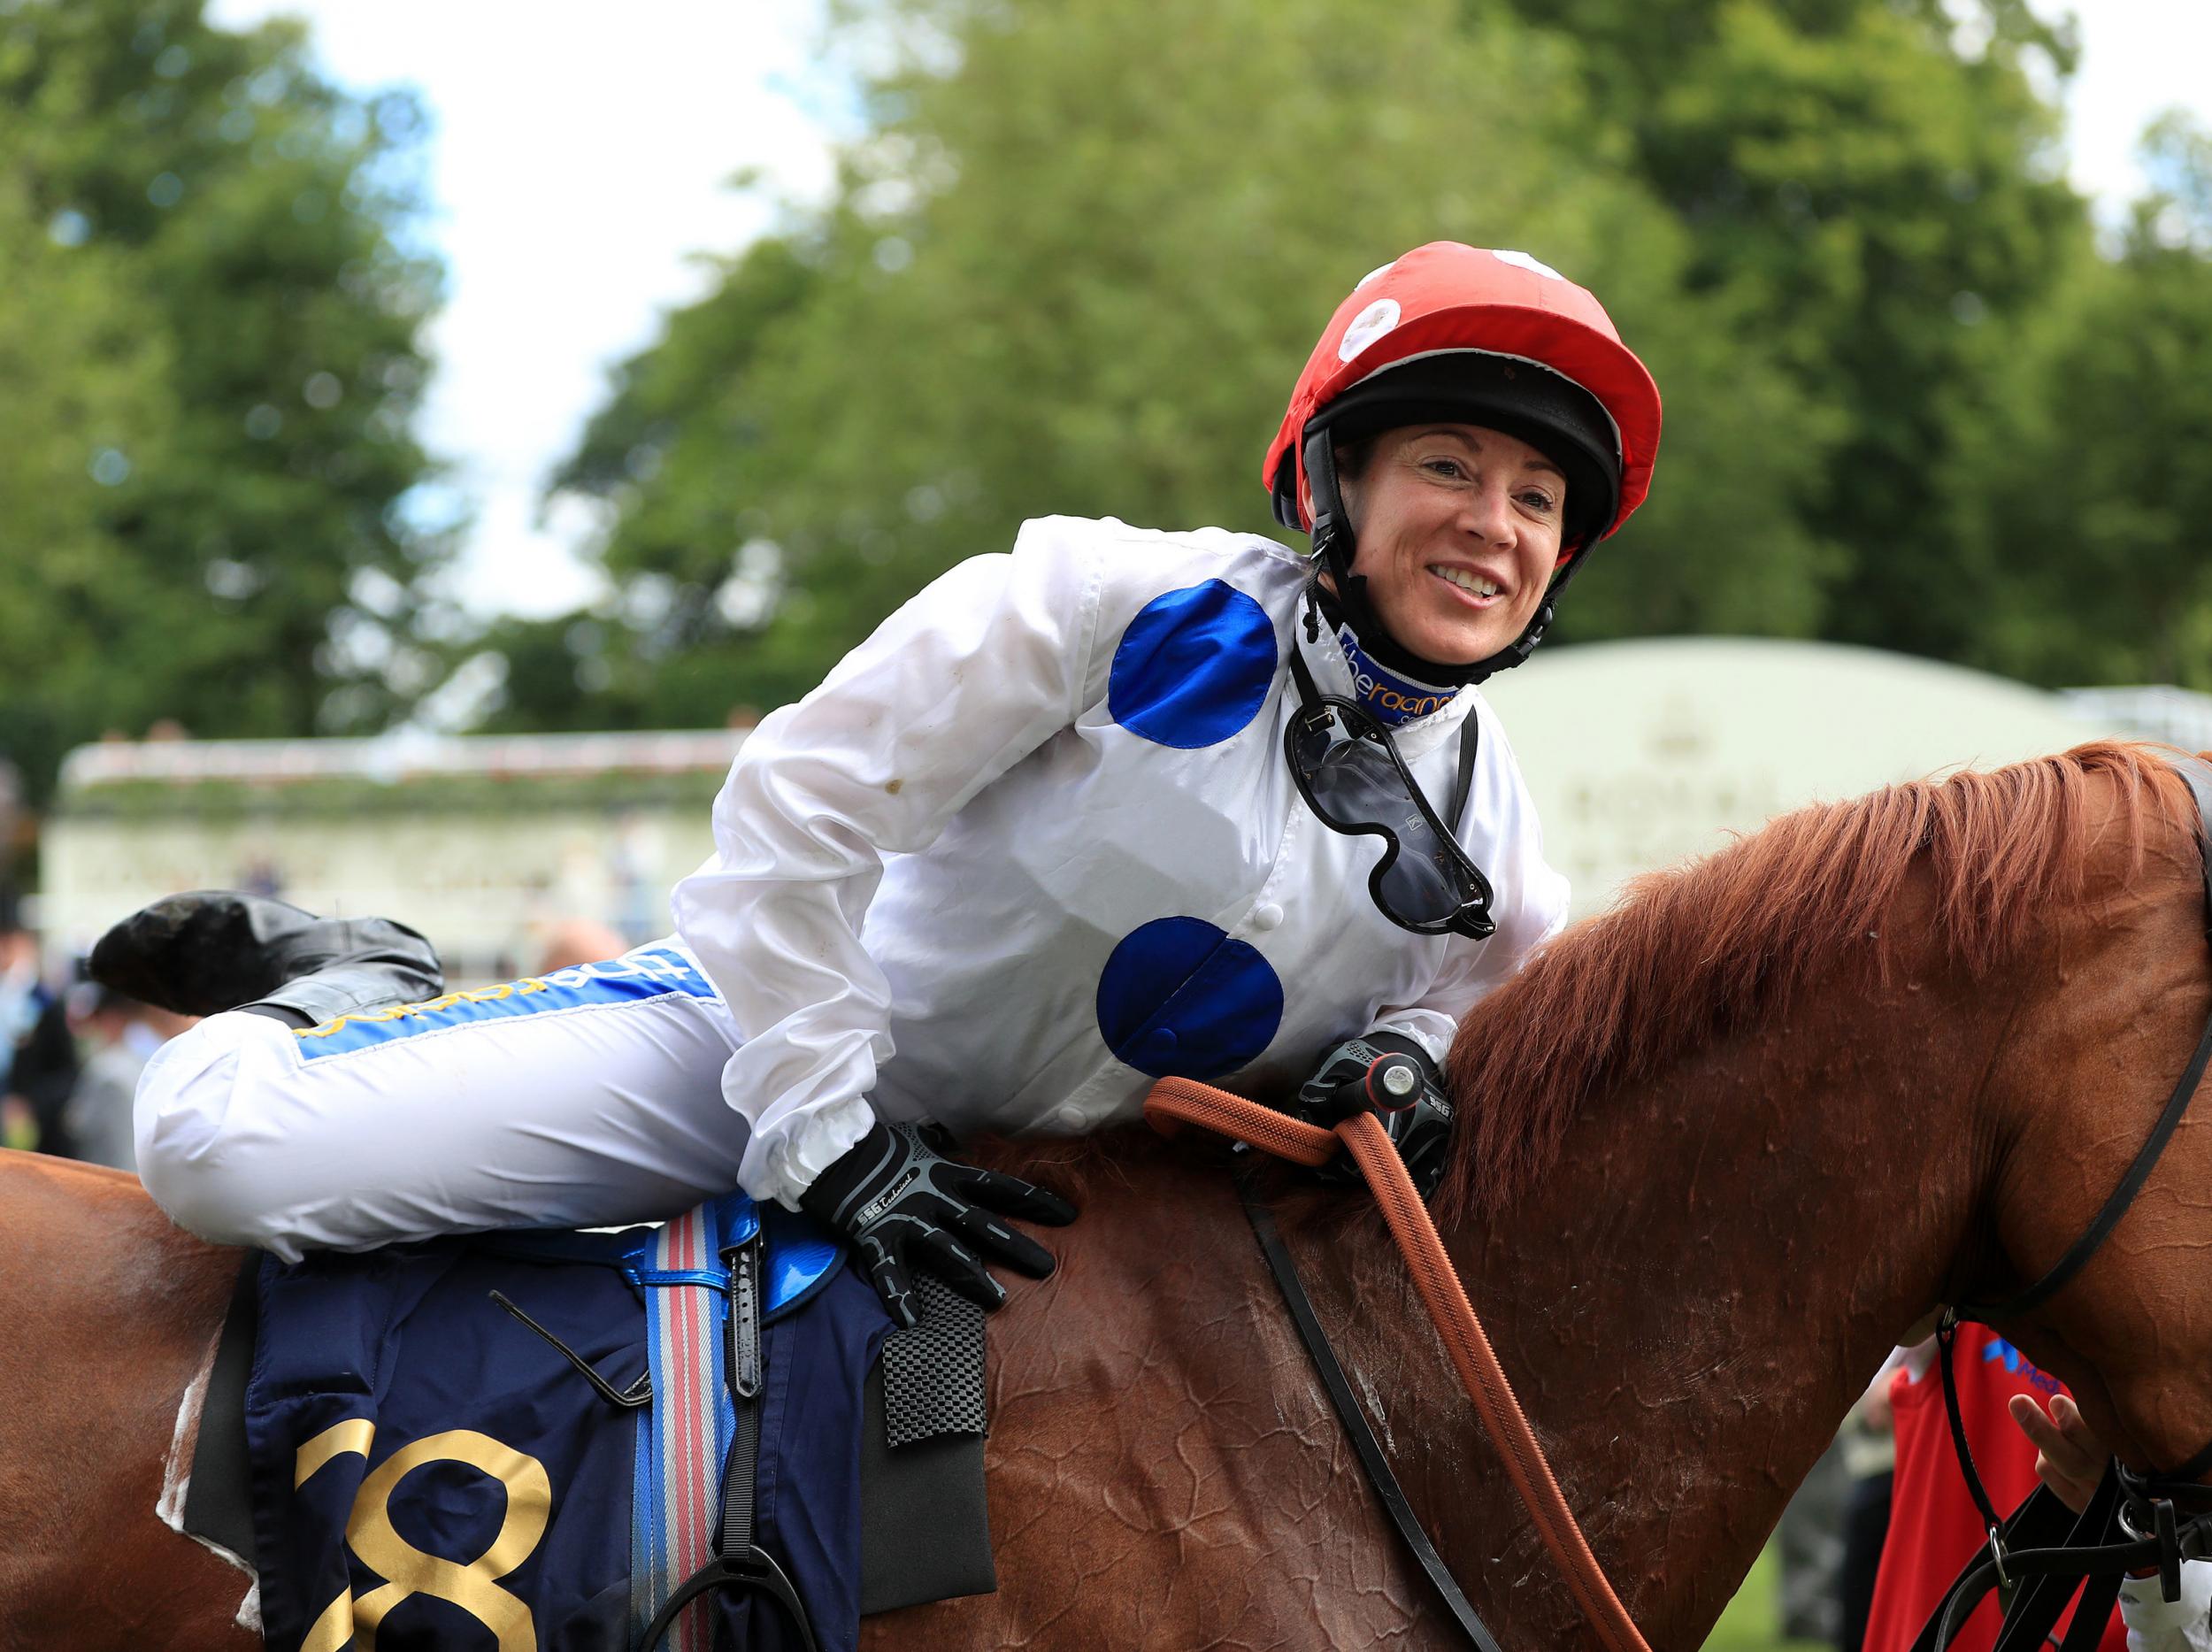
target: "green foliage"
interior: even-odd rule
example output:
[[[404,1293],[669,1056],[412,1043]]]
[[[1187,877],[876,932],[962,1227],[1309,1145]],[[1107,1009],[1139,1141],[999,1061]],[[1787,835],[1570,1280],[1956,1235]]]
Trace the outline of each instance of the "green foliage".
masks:
[[[2150,137],[2156,182],[2115,257],[2101,257],[2054,150],[2057,116],[2029,71],[2070,72],[2073,42],[2017,0],[1277,0],[1169,10],[1155,0],[845,0],[833,30],[856,65],[868,116],[830,203],[727,260],[720,283],[630,363],[554,486],[599,504],[616,597],[596,612],[493,626],[510,728],[710,723],[800,694],[890,608],[960,557],[1007,546],[1024,517],[1056,511],[1271,532],[1258,463],[1297,365],[1331,307],[1364,268],[1426,238],[1527,248],[1599,292],[1663,387],[1669,424],[1654,496],[1565,605],[1562,640],[1686,630],[1818,635],[1901,647],[2053,681],[2146,677],[2212,684],[2212,596],[2192,539],[2212,502],[2197,459],[2212,431],[2212,138],[2170,118]],[[425,686],[422,580],[451,549],[408,496],[432,472],[411,434],[437,273],[411,242],[422,116],[404,96],[349,99],[308,72],[296,25],[234,35],[208,27],[195,0],[0,0],[0,370],[12,391],[0,408],[0,740],[39,790],[67,743],[169,716],[210,735],[375,727]]]
[[[137,296],[126,261],[103,248],[65,249],[54,245],[17,180],[0,176],[0,755],[27,760],[33,779],[50,768],[61,743],[83,727],[77,714],[104,703],[118,672],[96,640],[128,620],[116,581],[111,494],[129,503],[143,487],[121,471],[133,455],[144,465],[169,436],[173,420],[164,340],[136,327]]]
[[[734,262],[720,291],[672,319],[666,340],[632,363],[561,480],[612,508],[604,554],[626,601],[595,632],[563,622],[509,630],[509,726],[567,718],[715,721],[733,701],[768,703],[795,695],[922,581],[968,555],[1006,548],[1024,517],[1058,512],[1274,532],[1258,469],[1298,366],[1335,303],[1371,265],[1429,238],[1528,248],[1599,289],[1667,386],[1671,414],[1664,473],[1687,457],[1714,485],[1662,491],[1577,593],[1569,622],[1585,635],[1660,627],[1809,630],[1834,554],[1801,520],[1836,421],[1786,375],[1736,295],[1697,291],[1689,235],[1618,167],[1561,41],[1498,14],[1471,28],[1452,0],[1227,0],[1197,16],[1102,0],[1020,10],[889,0],[850,14],[849,30],[921,42],[870,83],[873,128],[847,153],[833,206]]]
[[[1803,391],[1833,411],[1839,440],[1824,454],[1805,530],[1839,555],[1822,635],[1954,658],[1971,654],[1981,609],[1951,572],[1955,557],[1935,481],[1958,434],[1945,415],[1993,358],[1981,338],[2039,311],[2088,242],[2088,219],[2057,165],[2057,111],[2037,96],[2026,66],[2039,57],[2060,75],[2071,69],[2071,42],[2013,0],[1955,7],[1932,0],[1685,0],[1657,7],[1615,0],[1517,0],[1525,14],[1576,38],[1596,103],[1629,134],[1635,171],[1689,229],[1696,286],[1733,295],[1758,338],[1777,352]],[[1709,479],[1677,463],[1661,486],[1701,491]]]
[[[2150,680],[2212,690],[2212,559],[2205,556],[2212,503],[2212,137],[2170,117],[2150,134],[2152,170],[2164,187],[2138,205],[2117,260],[2082,260],[2062,298],[2020,329],[1988,376],[1988,394],[1961,411],[1962,442],[1946,475],[1966,585],[1985,607],[1985,621],[1967,657],[1987,667],[2046,683]]]
[[[397,503],[427,470],[408,427],[426,367],[415,337],[437,294],[434,268],[405,248],[421,117],[404,96],[357,102],[311,74],[296,24],[238,35],[208,27],[195,0],[7,0],[0,5],[0,265],[11,300],[0,320],[9,441],[0,465],[0,575],[9,589],[0,634],[0,744],[41,792],[67,744],[172,717],[206,735],[299,734],[380,724],[406,695],[411,659],[394,650],[419,602],[412,588],[448,548],[407,526]]]
[[[1230,1],[1197,19],[1141,4],[874,0],[842,8],[841,29],[872,61],[869,134],[849,150],[834,204],[733,264],[726,283],[634,364],[562,481],[610,507],[606,556],[627,604],[593,626],[557,624],[511,634],[509,719],[713,720],[728,703],[793,695],[895,603],[959,557],[1005,545],[1023,516],[1052,511],[1270,530],[1255,463],[1318,323],[1363,268],[1430,237],[1528,248],[1599,291],[1664,390],[1668,430],[1653,499],[1565,605],[1562,639],[1697,630],[1824,635],[1962,658],[2015,657],[1993,639],[2006,603],[2032,630],[2064,611],[2017,592],[1993,594],[1959,540],[1956,477],[2022,369],[2015,350],[2092,258],[2087,214],[2057,172],[2055,113],[2028,71],[2069,72],[2072,42],[2015,0],[1959,8],[1932,0],[1442,0],[1393,7],[1367,0]],[[733,553],[750,542],[751,576],[731,582]]]

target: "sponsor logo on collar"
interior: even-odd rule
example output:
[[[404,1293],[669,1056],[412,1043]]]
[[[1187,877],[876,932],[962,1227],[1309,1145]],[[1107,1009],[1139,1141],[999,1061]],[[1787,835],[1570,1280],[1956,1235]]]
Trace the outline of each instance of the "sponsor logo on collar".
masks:
[[[1451,701],[1457,691],[1423,684],[1389,671],[1365,653],[1349,624],[1339,624],[1335,634],[1351,672],[1356,700],[1386,726],[1395,726],[1439,710]]]

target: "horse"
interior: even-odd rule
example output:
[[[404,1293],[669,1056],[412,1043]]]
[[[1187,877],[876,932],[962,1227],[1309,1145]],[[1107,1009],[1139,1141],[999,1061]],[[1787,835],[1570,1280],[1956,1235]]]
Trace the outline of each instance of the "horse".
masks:
[[[1968,772],[1793,813],[1687,869],[1647,877],[1608,912],[1569,930],[1466,1017],[1447,1066],[1462,1118],[1432,1213],[1595,1554],[1654,1649],[1698,1648],[1846,1410],[1893,1345],[1941,1303],[1990,1297],[2040,1273],[2088,1223],[2147,1133],[2212,1005],[2196,809],[2180,778],[2148,748],[2104,743],[1985,773]],[[1369,1489],[1265,1272],[1218,1147],[1122,1129],[1081,1141],[976,1143],[979,1161],[1071,1191],[1083,1208],[1048,1281],[1018,1282],[989,1334],[987,1481],[999,1590],[863,1619],[864,1648],[1448,1648],[1460,1641]],[[190,1452],[180,1407],[207,1361],[239,1258],[172,1228],[125,1178],[19,1155],[0,1161],[0,1647],[250,1652],[260,1637],[240,1610],[249,1579],[160,1518]],[[1404,1489],[1474,1605],[1508,1648],[1597,1644],[1508,1487],[1371,1206],[1285,1167],[1265,1182],[1280,1227]],[[2212,1120],[2196,1111],[2086,1272],[2004,1334],[2073,1388],[2092,1424],[2137,1466],[2171,1466],[2212,1434]]]

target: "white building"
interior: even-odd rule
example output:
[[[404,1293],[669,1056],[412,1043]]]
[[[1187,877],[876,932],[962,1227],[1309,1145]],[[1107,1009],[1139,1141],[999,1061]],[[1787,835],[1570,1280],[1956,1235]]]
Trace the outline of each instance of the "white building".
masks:
[[[439,945],[454,981],[496,980],[528,970],[552,924],[579,918],[609,925],[634,941],[668,932],[668,890],[710,853],[709,805],[743,736],[733,730],[411,739],[111,742],[78,749],[64,763],[55,808],[42,832],[40,925],[52,949],[82,951],[111,922],[164,894],[201,887],[261,887],[321,913],[390,916],[420,929]]]
[[[2120,704],[2101,694],[2062,696],[1972,670],[1877,650],[1824,643],[1746,639],[1683,638],[1582,645],[1539,653],[1525,665],[1494,679],[1483,691],[1500,711],[1544,822],[1547,857],[1572,880],[1578,917],[1603,908],[1631,875],[1711,851],[1777,815],[1816,800],[1834,800],[1958,767],[1991,767],[2111,735],[2169,738],[2164,731],[2141,734]]]

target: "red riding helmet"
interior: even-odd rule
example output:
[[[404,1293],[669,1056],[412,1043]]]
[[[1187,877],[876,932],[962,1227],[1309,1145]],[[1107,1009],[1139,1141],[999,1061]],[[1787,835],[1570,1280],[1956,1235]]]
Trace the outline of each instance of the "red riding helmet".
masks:
[[[1337,310],[1301,374],[1263,471],[1279,522],[1309,532],[1337,584],[1338,596],[1371,652],[1428,680],[1476,680],[1525,658],[1552,619],[1552,603],[1589,545],[1616,531],[1647,496],[1662,426],[1661,402],[1654,381],[1591,294],[1525,253],[1437,242],[1416,249],[1366,276]],[[1502,430],[1533,445],[1560,465],[1568,480],[1560,565],[1529,629],[1515,645],[1476,666],[1447,671],[1403,653],[1375,624],[1350,567],[1355,546],[1338,490],[1335,459],[1341,444],[1427,419],[1470,423]]]

